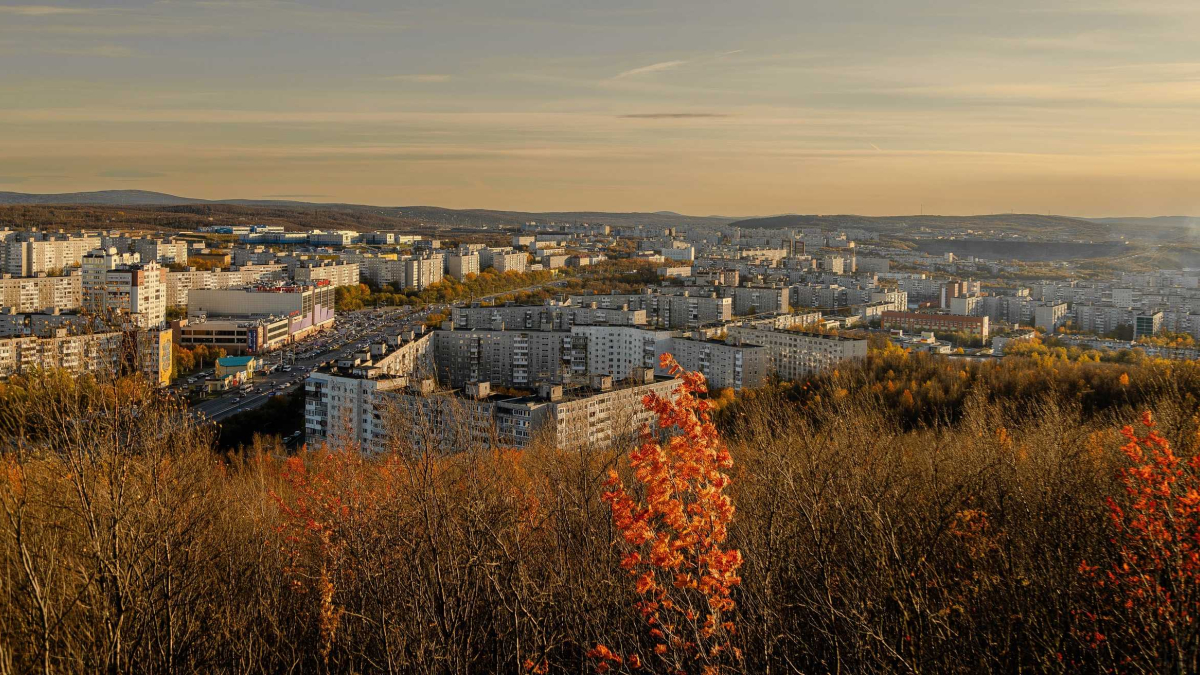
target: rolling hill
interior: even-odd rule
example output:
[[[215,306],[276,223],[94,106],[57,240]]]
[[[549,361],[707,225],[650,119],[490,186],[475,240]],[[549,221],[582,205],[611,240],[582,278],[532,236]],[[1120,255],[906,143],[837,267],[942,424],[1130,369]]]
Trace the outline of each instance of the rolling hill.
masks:
[[[482,209],[453,209],[431,206],[404,206],[390,207],[337,203],[316,203],[281,200],[249,200],[245,199],[207,200],[182,197],[163,193],[135,190],[107,190],[105,191],[52,194],[0,192],[0,205],[33,206],[174,207],[207,206],[232,206],[281,210],[294,209],[309,213],[362,213],[405,221],[457,227],[515,226],[527,222],[592,222],[617,226],[638,224],[668,227],[694,225],[724,225],[735,218],[688,216],[669,212],[645,213],[617,213],[590,211],[566,212],[528,212]]]

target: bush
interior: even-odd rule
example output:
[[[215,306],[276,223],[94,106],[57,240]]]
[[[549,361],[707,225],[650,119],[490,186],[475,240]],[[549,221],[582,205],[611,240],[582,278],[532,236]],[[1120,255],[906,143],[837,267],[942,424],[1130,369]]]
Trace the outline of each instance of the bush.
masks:
[[[448,455],[434,438],[400,427],[378,456],[315,448],[287,458],[282,448],[247,438],[242,454],[218,455],[211,431],[137,381],[108,382],[51,375],[11,381],[0,390],[0,438],[4,444],[0,492],[0,639],[10,672],[588,672],[602,662],[631,673],[628,658],[615,665],[593,650],[602,644],[623,655],[649,638],[646,617],[630,608],[646,600],[626,570],[603,483],[610,468],[628,477],[629,447],[571,451],[540,445],[517,451],[462,434]],[[741,552],[740,584],[729,584],[731,645],[744,657],[719,664],[723,672],[1183,672],[1194,668],[1193,645],[1153,620],[1162,604],[1096,585],[1097,576],[1162,550],[1113,515],[1147,509],[1133,494],[1151,451],[1166,444],[1177,461],[1154,466],[1189,472],[1197,465],[1197,426],[1192,365],[1043,364],[1021,359],[974,365],[926,356],[887,354],[798,385],[744,393],[717,413],[730,458],[723,494],[737,507],[721,550]],[[1142,409],[1154,409],[1155,437],[1118,431]],[[1153,567],[1158,583],[1193,584],[1192,567]],[[1195,617],[1198,594],[1171,593],[1171,617]],[[1179,494],[1159,501],[1192,510],[1194,477],[1178,475]],[[632,500],[651,494],[625,479]]]

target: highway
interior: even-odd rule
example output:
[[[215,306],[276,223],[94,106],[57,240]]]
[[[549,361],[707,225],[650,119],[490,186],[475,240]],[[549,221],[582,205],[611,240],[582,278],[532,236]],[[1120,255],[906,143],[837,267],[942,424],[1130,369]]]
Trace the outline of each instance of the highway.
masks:
[[[409,308],[383,308],[344,313],[338,316],[334,328],[314,335],[285,349],[261,356],[266,364],[278,363],[281,355],[294,354],[294,360],[285,357],[285,365],[290,365],[290,372],[285,372],[282,368],[266,375],[257,375],[252,381],[252,392],[229,391],[220,396],[192,406],[192,411],[216,422],[263,405],[273,396],[284,395],[301,386],[308,373],[320,363],[349,354],[361,343],[381,340],[387,335],[395,335],[422,322],[428,311],[411,312]],[[382,311],[386,317],[381,320],[372,319],[372,315]]]
[[[194,414],[218,423],[234,415],[261,407],[274,396],[285,395],[302,385],[309,372],[321,363],[333,359],[341,358],[357,350],[359,344],[381,341],[385,336],[398,334],[421,326],[430,314],[449,312],[451,304],[437,304],[414,311],[411,307],[381,307],[337,314],[334,328],[314,334],[307,339],[261,357],[266,364],[279,363],[280,354],[295,353],[294,361],[285,359],[291,366],[290,373],[279,369],[267,375],[258,375],[252,380],[253,388],[252,392],[229,391],[218,397],[195,404],[191,409]],[[506,291],[474,299],[470,302],[489,300],[499,296],[563,284],[566,280],[557,280],[547,284]],[[373,318],[382,312],[384,318]]]

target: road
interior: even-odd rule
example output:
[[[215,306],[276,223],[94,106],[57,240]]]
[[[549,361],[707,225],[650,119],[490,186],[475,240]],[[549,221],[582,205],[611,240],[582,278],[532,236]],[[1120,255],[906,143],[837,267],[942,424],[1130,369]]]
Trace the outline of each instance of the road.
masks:
[[[337,316],[334,328],[316,334],[281,351],[296,353],[290,373],[279,370],[267,375],[256,376],[253,381],[253,391],[246,395],[236,391],[227,392],[220,396],[191,406],[193,413],[215,422],[219,422],[237,414],[258,408],[275,396],[285,395],[302,385],[309,372],[324,361],[341,358],[355,351],[360,343],[378,342],[388,335],[394,335],[419,327],[430,314],[448,312],[452,304],[436,304],[414,311],[409,307],[385,307],[342,313]],[[504,295],[564,284],[566,280],[557,280],[546,284],[500,292],[470,301],[486,301]],[[278,362],[280,351],[262,356],[266,363]],[[372,317],[381,311],[385,317],[379,320]]]

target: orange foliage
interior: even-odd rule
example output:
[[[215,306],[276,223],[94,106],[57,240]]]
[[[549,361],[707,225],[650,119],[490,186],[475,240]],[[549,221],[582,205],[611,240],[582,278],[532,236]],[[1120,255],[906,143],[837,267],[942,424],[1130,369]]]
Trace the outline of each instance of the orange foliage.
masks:
[[[1106,498],[1115,560],[1107,565],[1090,565],[1086,560],[1080,563],[1079,571],[1094,583],[1100,595],[1111,601],[1104,606],[1112,608],[1108,614],[1083,613],[1081,636],[1089,646],[1114,652],[1118,663],[1131,666],[1136,662],[1160,672],[1195,672],[1200,629],[1200,455],[1185,462],[1175,455],[1168,441],[1153,430],[1155,424],[1149,411],[1141,419],[1147,433],[1140,437],[1130,425],[1121,430],[1127,442],[1121,449],[1128,464],[1119,470],[1118,479],[1125,494]]]
[[[672,400],[649,394],[642,404],[657,415],[657,427],[671,436],[663,443],[651,429],[643,429],[642,444],[629,455],[636,486],[628,490],[615,470],[610,472],[604,500],[609,503],[625,554],[620,566],[634,579],[636,592],[642,597],[635,605],[653,643],[654,658],[671,672],[685,672],[694,668],[713,673],[723,664],[740,660],[740,651],[730,643],[737,629],[728,616],[735,609],[730,590],[740,582],[741,552],[723,547],[735,509],[725,489],[731,484],[727,471],[734,464],[709,415],[713,404],[696,396],[707,391],[704,378],[700,373],[685,372],[669,354],[662,355],[662,367],[683,379]],[[589,653],[601,673],[623,662],[622,658],[601,644]],[[624,660],[632,667],[642,666],[641,656],[633,655]]]
[[[289,489],[285,496],[271,491],[283,518],[277,529],[283,543],[283,551],[290,562],[285,571],[291,578],[291,586],[297,593],[306,594],[314,590],[317,595],[317,622],[320,639],[319,652],[326,662],[344,610],[336,604],[337,580],[352,573],[353,565],[346,559],[345,538],[379,502],[378,495],[369,495],[348,485],[363,462],[357,453],[336,452],[319,456],[310,469],[300,457],[290,457],[279,472]]]

